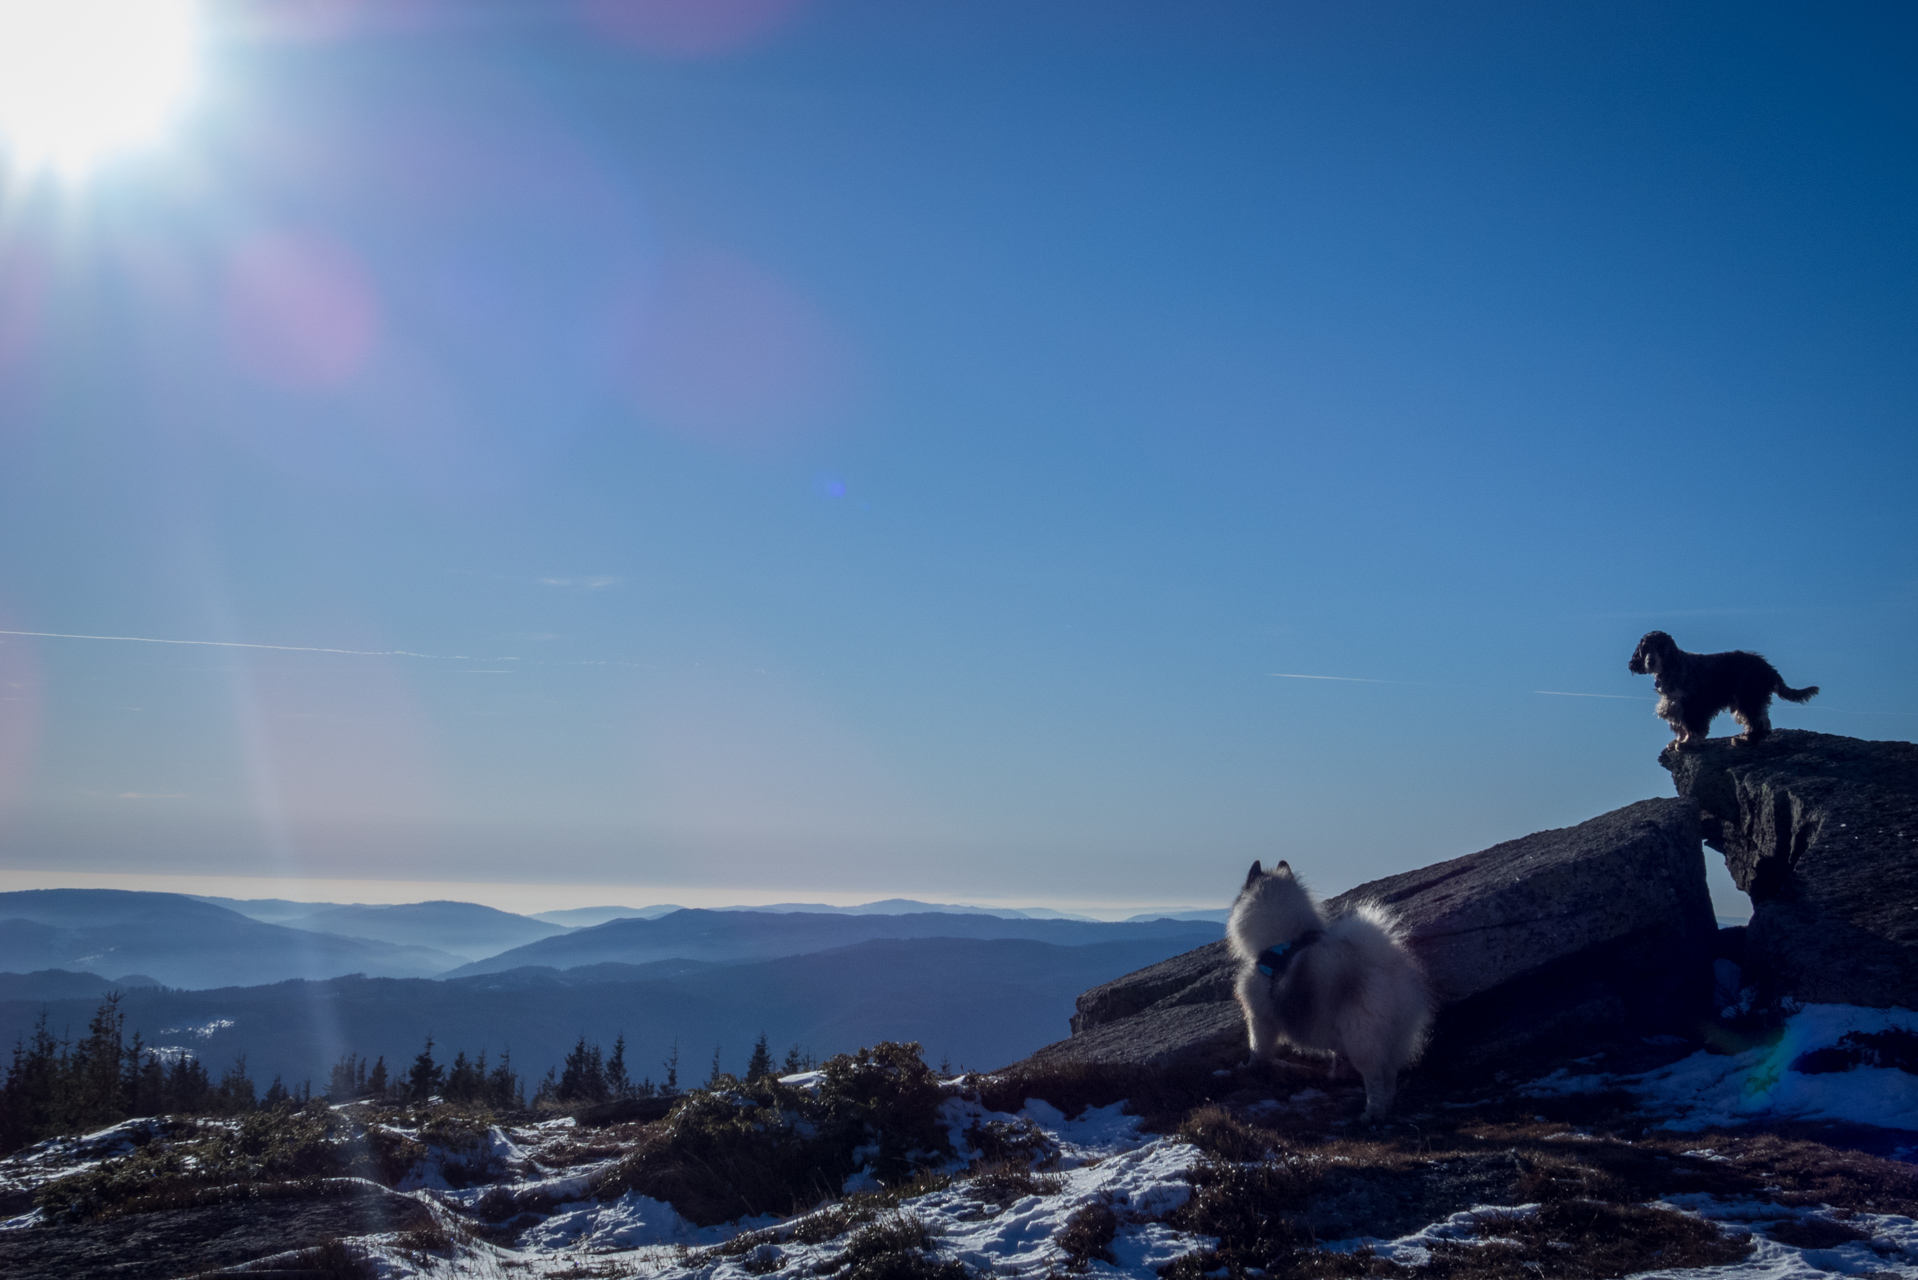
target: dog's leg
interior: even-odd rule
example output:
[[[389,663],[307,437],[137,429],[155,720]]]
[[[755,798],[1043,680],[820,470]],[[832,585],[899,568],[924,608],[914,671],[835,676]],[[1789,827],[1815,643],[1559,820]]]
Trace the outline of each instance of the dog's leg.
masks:
[[[1280,1026],[1270,997],[1269,980],[1250,967],[1240,977],[1235,986],[1235,993],[1246,1020],[1249,1043],[1249,1056],[1245,1065],[1249,1067],[1272,1061],[1275,1057]]]
[[[1681,746],[1689,746],[1695,743],[1701,744],[1708,739],[1711,723],[1717,709],[1702,712],[1689,708],[1681,710],[1681,720],[1683,728],[1681,739]]]
[[[1733,740],[1738,744],[1754,743],[1768,736],[1771,730],[1767,706],[1762,704],[1754,706],[1749,703],[1738,703],[1732,709],[1733,716],[1746,730]]]
[[[1672,746],[1676,750],[1683,750],[1688,743],[1689,733],[1680,708],[1669,696],[1661,694],[1656,705],[1656,715],[1667,722],[1674,735]]]
[[[1366,1104],[1360,1118],[1362,1123],[1370,1124],[1383,1120],[1388,1112],[1394,1099],[1396,1090],[1396,1072],[1383,1063],[1373,1063],[1361,1069],[1366,1095]]]

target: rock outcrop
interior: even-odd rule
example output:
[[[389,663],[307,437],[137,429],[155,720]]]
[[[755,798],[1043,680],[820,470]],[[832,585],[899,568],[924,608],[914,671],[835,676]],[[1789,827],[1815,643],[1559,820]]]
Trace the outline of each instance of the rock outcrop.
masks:
[[[1465,1068],[1508,1053],[1583,1037],[1694,1027],[1709,1003],[1712,948],[1716,932],[1692,801],[1646,800],[1569,828],[1538,833],[1467,856],[1362,885],[1326,903],[1333,915],[1367,898],[1396,911],[1442,1005],[1429,1061]],[[1079,997],[1072,1038],[1040,1050],[1034,1061],[1084,1061],[1159,1065],[1232,1060],[1244,1053],[1242,1020],[1231,993],[1232,963],[1222,942],[1181,955],[1089,991]]]
[[[1734,880],[1752,899],[1754,913],[1744,941],[1745,976],[1766,998],[1792,997],[1802,1001],[1918,1007],[1918,744],[1875,742],[1805,731],[1781,730],[1755,745],[1717,738],[1680,753],[1668,747],[1659,760],[1670,770],[1680,795],[1697,800],[1705,842],[1723,853]]]

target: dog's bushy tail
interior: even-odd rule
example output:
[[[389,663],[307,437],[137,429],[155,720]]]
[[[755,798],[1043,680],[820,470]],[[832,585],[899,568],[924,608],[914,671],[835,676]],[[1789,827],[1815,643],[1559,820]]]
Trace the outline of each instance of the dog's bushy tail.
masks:
[[[1802,689],[1790,689],[1781,678],[1777,681],[1774,691],[1778,696],[1790,702],[1797,703],[1805,703],[1820,692],[1819,686],[1809,686]]]

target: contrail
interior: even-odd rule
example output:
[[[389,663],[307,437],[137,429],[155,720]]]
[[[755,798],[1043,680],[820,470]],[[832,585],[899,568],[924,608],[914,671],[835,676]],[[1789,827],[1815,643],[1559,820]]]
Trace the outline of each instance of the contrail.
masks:
[[[259,650],[320,653],[355,656],[397,656],[434,660],[479,661],[519,661],[512,657],[493,657],[481,658],[468,655],[434,655],[401,650],[366,651],[329,647],[281,645],[203,640],[60,633],[0,629],[0,636],[6,636],[145,643],[185,646],[220,647]]]
[[[1549,696],[1558,696],[1588,698],[1598,698],[1647,701],[1652,699],[1641,696],[1627,695],[1613,695],[1590,693],[1557,691],[1533,690],[1534,694]]]
[[[1274,678],[1278,678],[1367,683],[1404,683],[1406,682],[1379,679],[1291,673],[1267,673]]]

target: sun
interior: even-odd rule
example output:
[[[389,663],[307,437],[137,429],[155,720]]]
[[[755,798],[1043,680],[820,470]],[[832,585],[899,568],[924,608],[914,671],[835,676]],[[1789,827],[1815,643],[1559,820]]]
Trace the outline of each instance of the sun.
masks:
[[[15,172],[52,172],[70,180],[82,177],[105,157],[160,140],[187,103],[198,79],[200,16],[197,0],[0,0],[0,153]]]

